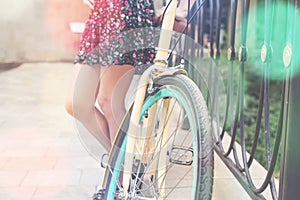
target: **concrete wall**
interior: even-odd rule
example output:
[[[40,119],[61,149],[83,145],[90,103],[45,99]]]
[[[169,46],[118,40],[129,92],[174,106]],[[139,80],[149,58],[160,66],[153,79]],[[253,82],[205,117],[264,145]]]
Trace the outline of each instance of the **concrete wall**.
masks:
[[[69,22],[85,22],[88,15],[89,9],[82,2],[82,0],[0,0],[0,62],[16,62],[39,61],[51,61],[72,60],[78,49],[79,41],[81,34],[71,33],[69,26]]]
[[[69,22],[85,22],[88,16],[89,10],[87,6],[82,3],[82,0],[0,0],[0,62],[16,62],[39,61],[59,61],[63,60],[72,61],[77,51],[81,34],[71,33],[69,26]],[[237,19],[237,24],[240,24],[241,14],[240,7]],[[251,1],[251,5],[255,4],[256,0]],[[239,41],[239,34],[237,34],[237,41]]]

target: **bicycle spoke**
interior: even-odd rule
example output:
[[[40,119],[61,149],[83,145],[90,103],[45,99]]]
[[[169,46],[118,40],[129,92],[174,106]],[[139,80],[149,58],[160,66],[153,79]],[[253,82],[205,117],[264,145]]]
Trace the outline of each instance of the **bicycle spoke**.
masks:
[[[174,188],[173,186],[172,189],[168,194],[168,195],[165,196],[168,197],[170,195],[172,191],[174,191],[175,188],[179,188],[176,186],[178,186],[180,182],[184,179],[185,176],[184,176],[180,179],[179,183],[178,181],[177,183]],[[187,173],[184,174],[187,175],[190,171],[192,168],[190,168],[187,172]]]
[[[164,91],[152,95],[146,98],[145,107],[140,120],[136,141],[134,147],[133,155],[132,170],[130,178],[128,195],[133,198],[142,200],[159,199],[159,198],[176,199],[176,194],[187,194],[186,199],[193,199],[199,191],[197,184],[207,184],[207,182],[200,183],[203,179],[196,178],[205,171],[209,171],[208,176],[205,180],[209,179],[208,185],[210,182],[210,168],[202,170],[198,165],[206,162],[196,162],[195,160],[199,158],[200,147],[203,148],[202,145],[198,144],[200,136],[208,131],[201,132],[205,126],[199,126],[198,122],[198,118],[195,117],[196,113],[203,113],[194,110],[195,101],[199,99],[184,95],[180,96],[180,90],[168,84],[168,87],[162,86]],[[120,156],[116,166],[111,169],[122,169],[124,162]],[[206,190],[210,191],[211,186],[209,184]],[[194,100],[189,106],[190,99]],[[210,163],[212,157],[208,157]],[[189,125],[184,127],[185,122]],[[203,192],[200,197],[205,195]],[[114,180],[116,177],[110,178]],[[189,87],[184,87],[185,90]],[[208,164],[209,168],[212,165]]]

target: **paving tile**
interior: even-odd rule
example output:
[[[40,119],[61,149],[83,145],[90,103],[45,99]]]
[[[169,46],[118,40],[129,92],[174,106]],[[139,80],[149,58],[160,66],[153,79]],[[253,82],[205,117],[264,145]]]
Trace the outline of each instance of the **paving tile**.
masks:
[[[80,170],[39,170],[41,171],[36,170],[34,171],[29,171],[25,178],[24,179],[21,184],[21,186],[50,186],[54,187],[55,186],[63,186],[78,185],[80,180],[81,172]]]
[[[7,200],[31,200],[34,193],[35,193],[36,189],[35,187],[0,187],[0,199]]]
[[[92,195],[95,191],[94,187],[88,186],[64,186],[60,187],[38,187],[31,200],[87,200],[91,199]]]
[[[251,199],[247,193],[244,190],[237,180],[232,178],[215,178],[214,181],[214,189],[212,199],[215,200],[251,200]]]
[[[218,155],[215,154],[214,157],[214,178],[232,178],[232,174],[226,166],[221,160],[218,156]]]
[[[20,146],[16,147],[8,147],[3,150],[1,154],[4,156],[9,157],[9,156],[13,157],[17,156],[30,157],[39,157],[43,156],[47,152],[47,148],[45,147],[41,148],[31,147],[25,147]]]
[[[0,140],[0,147],[3,148],[9,148],[9,152],[12,149],[23,149],[23,151],[30,150],[28,149],[33,149],[38,151],[45,150],[45,146],[49,145],[54,142],[59,142],[55,137],[55,133],[54,133],[50,131],[45,128],[41,129],[42,128],[37,128],[33,125],[29,126],[29,122],[26,126],[20,126],[16,125],[15,127],[11,128],[5,128],[1,127]]]
[[[100,169],[101,168],[97,169],[86,169],[82,170],[82,174],[80,180],[80,185],[90,185],[94,186],[103,184],[102,183],[102,181],[104,174],[104,169]]]
[[[84,149],[82,145],[57,145],[55,146],[51,146],[46,149],[44,156],[48,157],[51,156],[55,157],[58,156],[58,157],[62,155],[75,156],[89,156],[88,152]]]
[[[58,159],[59,158],[53,157],[47,157],[49,158],[41,157],[9,157],[0,169],[5,171],[6,170],[48,170],[53,169]]]
[[[15,187],[20,186],[21,182],[23,181],[26,176],[28,172],[29,171],[16,170],[18,171],[14,170],[16,171],[0,171],[0,187]]]
[[[2,155],[1,152],[2,152],[0,148],[0,171],[1,170],[3,166],[7,161],[8,158],[6,157],[1,156]]]
[[[99,164],[96,160],[89,156],[70,156],[66,157],[62,157],[58,160],[57,161],[54,167],[55,171],[57,169],[70,169],[68,168],[77,169],[99,169],[100,167],[100,162]]]

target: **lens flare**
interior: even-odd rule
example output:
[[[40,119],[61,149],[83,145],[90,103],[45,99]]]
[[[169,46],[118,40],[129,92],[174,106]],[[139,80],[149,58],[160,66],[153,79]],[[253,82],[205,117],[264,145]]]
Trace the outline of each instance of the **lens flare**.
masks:
[[[271,5],[269,9],[266,9],[266,5],[263,3],[259,3],[254,5],[250,8],[247,38],[248,58],[248,62],[247,66],[255,73],[263,76],[261,68],[265,66],[265,63],[270,63],[270,79],[277,80],[284,78],[284,73],[289,67],[293,67],[293,75],[297,74],[299,71],[300,56],[297,54],[299,46],[299,37],[297,37],[300,28],[295,25],[300,21],[299,13],[293,5],[290,5],[286,2],[276,2]],[[268,38],[270,39],[268,43]]]
[[[88,19],[89,8],[80,1],[76,1],[66,0],[62,1],[58,0],[48,0],[46,4],[45,10],[46,20],[46,26],[52,37],[54,41],[60,45],[66,50],[74,53],[78,51],[79,47],[81,34],[76,31],[72,33],[73,25],[78,23],[83,23]]]

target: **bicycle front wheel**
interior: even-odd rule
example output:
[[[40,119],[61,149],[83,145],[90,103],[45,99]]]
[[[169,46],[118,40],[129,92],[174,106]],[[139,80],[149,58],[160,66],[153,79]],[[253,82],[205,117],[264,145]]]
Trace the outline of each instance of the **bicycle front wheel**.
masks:
[[[130,184],[128,192],[128,199],[189,199],[193,200],[198,199],[211,199],[213,179],[213,144],[210,122],[205,101],[199,89],[190,79],[183,75],[179,74],[177,75],[160,78],[154,81],[154,93],[148,94],[145,99],[140,117],[139,129],[139,133],[133,136],[129,133],[122,139],[118,140],[116,146],[119,146],[112,157],[109,167],[111,173],[106,185],[107,192],[107,199],[122,198],[122,192],[123,190],[120,176],[126,155],[126,142],[128,137],[135,137],[135,142]],[[118,188],[119,198],[114,195]]]

